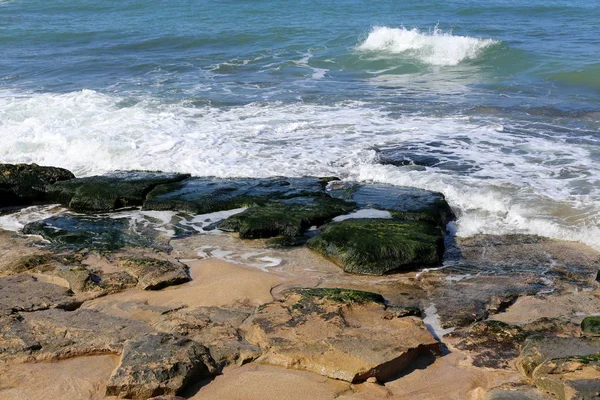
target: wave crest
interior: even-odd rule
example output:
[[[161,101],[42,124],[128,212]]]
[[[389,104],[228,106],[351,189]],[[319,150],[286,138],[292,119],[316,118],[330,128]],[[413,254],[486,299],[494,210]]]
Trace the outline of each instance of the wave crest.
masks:
[[[441,66],[454,66],[465,60],[478,58],[483,50],[499,42],[492,39],[484,39],[465,36],[458,36],[442,31],[437,27],[431,32],[422,32],[416,28],[410,29],[402,28],[393,28],[382,26],[377,26],[372,28],[367,38],[357,46],[358,51],[373,52],[381,52],[394,55],[403,54],[427,64]]]

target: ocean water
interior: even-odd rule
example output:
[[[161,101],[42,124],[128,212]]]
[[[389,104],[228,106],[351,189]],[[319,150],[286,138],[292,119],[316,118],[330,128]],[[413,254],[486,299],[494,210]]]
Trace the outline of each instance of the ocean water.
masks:
[[[76,1],[0,0],[0,162],[31,162],[68,168],[81,177],[119,169],[152,169],[187,172],[200,176],[336,175],[344,179],[406,185],[444,192],[458,216],[457,235],[467,236],[479,233],[529,233],[584,242],[600,250],[600,3],[594,0],[448,0],[396,1],[237,0],[203,1],[80,0]],[[379,149],[395,149],[439,160],[429,166],[379,164]]]

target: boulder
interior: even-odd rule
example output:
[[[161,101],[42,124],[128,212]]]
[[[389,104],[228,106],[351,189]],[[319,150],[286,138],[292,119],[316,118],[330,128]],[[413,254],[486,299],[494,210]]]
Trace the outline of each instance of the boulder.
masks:
[[[289,292],[280,302],[270,303],[260,307],[244,324],[241,329],[249,342],[259,346],[264,353],[256,362],[310,371],[336,379],[352,382],[361,382],[373,377],[382,382],[389,379],[410,366],[411,362],[421,354],[440,353],[440,345],[429,332],[418,317],[399,317],[385,310],[385,306],[378,301],[378,295],[344,289],[312,289]]]
[[[25,205],[44,202],[46,195],[46,186],[56,182],[70,180],[76,177],[70,171],[60,168],[39,166],[35,164],[0,164],[0,207]]]
[[[395,270],[440,265],[444,250],[444,243],[442,233],[439,228],[427,222],[419,221],[404,221],[385,219],[349,219],[341,222],[330,223],[324,227],[321,234],[310,239],[306,245],[312,249],[329,258],[347,272],[371,275],[381,275]]]
[[[570,400],[591,399],[598,398],[600,391],[600,341],[574,337],[532,337],[527,339],[517,363],[517,368],[528,377],[539,389],[550,393],[560,400]]]
[[[119,265],[126,272],[138,280],[138,286],[145,290],[158,290],[168,286],[175,285],[187,282],[191,279],[187,273],[185,265],[178,262],[146,257],[137,258],[135,257],[124,257],[119,259]]]
[[[299,237],[309,228],[314,225],[318,226],[339,215],[348,213],[355,208],[354,204],[326,196],[321,197],[300,197],[277,202],[273,201],[261,206],[251,207],[241,213],[232,216],[218,224],[218,228],[225,231],[239,232],[241,238],[247,239],[252,238],[267,238],[276,236]]]
[[[177,395],[191,383],[211,376],[217,373],[214,363],[206,348],[198,343],[185,338],[164,333],[150,333],[127,341],[124,345],[121,363],[110,378],[106,388],[106,395],[124,398],[143,399],[163,395]]]
[[[158,185],[162,184],[182,181],[190,176],[189,174],[182,174],[155,172],[132,172],[122,171],[105,175],[74,179],[48,186],[47,191],[47,198],[62,204],[77,212],[96,213],[113,211],[120,208],[142,205],[147,194]]]

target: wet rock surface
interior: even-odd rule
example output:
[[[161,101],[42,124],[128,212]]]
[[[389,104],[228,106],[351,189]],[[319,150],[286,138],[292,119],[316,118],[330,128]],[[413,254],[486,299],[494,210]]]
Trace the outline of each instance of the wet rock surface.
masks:
[[[105,251],[113,251],[127,246],[142,247],[151,247],[168,250],[168,244],[153,230],[144,230],[144,226],[138,226],[128,218],[113,218],[101,216],[87,216],[64,213],[42,220],[29,223],[23,228],[23,233],[41,236],[52,243],[62,247],[73,249],[89,249]]]
[[[47,194],[47,186],[56,182],[70,180],[76,177],[71,172],[65,169],[53,167],[45,167],[34,164],[0,164],[0,207],[26,205],[38,202],[44,202]]]
[[[401,372],[419,355],[440,352],[439,344],[427,330],[419,318],[411,317],[398,318],[387,312],[381,303],[373,301],[374,295],[346,290],[344,295],[331,295],[332,289],[327,289],[320,296],[317,289],[308,292],[300,290],[289,293],[281,302],[268,304],[260,308],[244,325],[245,336],[248,341],[257,345],[263,350],[263,355],[256,361],[264,363],[311,371],[333,378],[353,382],[360,382],[372,377],[382,382]]]
[[[260,205],[276,199],[288,199],[296,197],[312,197],[324,195],[324,190],[328,179],[314,178],[281,178],[283,177],[260,179],[247,178],[227,179],[209,178],[193,178],[177,183],[160,185],[150,192],[144,204],[144,209],[153,210],[163,210],[184,211],[199,214],[205,214],[217,211]]]
[[[158,172],[130,172],[124,171],[105,175],[74,179],[52,185],[47,188],[47,196],[49,200],[62,204],[75,211],[92,213],[109,212],[124,207],[141,206],[147,194],[159,184],[182,181],[190,176],[189,174],[173,174]]]

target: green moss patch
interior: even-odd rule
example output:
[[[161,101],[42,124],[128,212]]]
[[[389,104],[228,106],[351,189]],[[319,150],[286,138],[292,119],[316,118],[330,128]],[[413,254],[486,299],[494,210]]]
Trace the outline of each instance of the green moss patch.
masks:
[[[337,288],[305,288],[294,290],[298,293],[305,297],[313,297],[341,303],[363,303],[374,302],[383,304],[385,300],[380,294],[369,292],[349,289]]]
[[[336,216],[350,212],[356,207],[352,204],[341,200],[325,196],[316,198],[300,198],[287,202],[272,202],[260,207],[252,207],[241,213],[232,216],[219,224],[218,228],[227,231],[239,232],[241,238],[267,238],[281,235],[291,237],[299,236],[312,225],[320,225]]]
[[[380,275],[395,270],[421,266],[438,265],[441,261],[444,249],[442,232],[436,226],[426,222],[418,221],[402,221],[383,219],[351,219],[336,223],[332,223],[325,226],[322,233],[308,241],[308,247],[329,258],[342,267],[346,272],[373,275]]]

